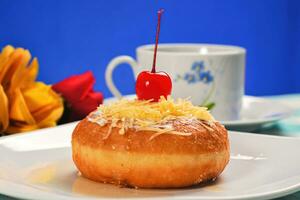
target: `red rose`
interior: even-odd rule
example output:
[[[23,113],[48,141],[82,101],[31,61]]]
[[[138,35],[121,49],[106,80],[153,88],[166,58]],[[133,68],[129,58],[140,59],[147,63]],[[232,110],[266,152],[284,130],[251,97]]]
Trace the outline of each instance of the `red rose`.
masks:
[[[95,79],[91,70],[79,75],[75,75],[65,79],[62,81],[53,85],[52,84],[52,89],[61,94],[69,108],[63,117],[68,119],[63,119],[66,121],[71,121],[78,120],[83,118],[98,107],[98,105],[103,103],[103,97],[102,93],[93,91],[93,87],[95,83]]]

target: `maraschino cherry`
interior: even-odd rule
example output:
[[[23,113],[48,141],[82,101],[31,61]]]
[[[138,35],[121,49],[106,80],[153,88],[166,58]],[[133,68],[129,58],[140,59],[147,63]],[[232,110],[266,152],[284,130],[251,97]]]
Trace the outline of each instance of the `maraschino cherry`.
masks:
[[[167,96],[171,94],[172,87],[172,83],[171,79],[167,73],[163,72],[156,72],[156,58],[158,42],[160,30],[160,26],[161,18],[163,12],[163,8],[158,11],[158,20],[156,32],[156,36],[154,53],[152,69],[150,73],[150,71],[142,71],[138,76],[136,82],[136,93],[139,100],[147,100],[158,101],[162,95],[167,99]]]

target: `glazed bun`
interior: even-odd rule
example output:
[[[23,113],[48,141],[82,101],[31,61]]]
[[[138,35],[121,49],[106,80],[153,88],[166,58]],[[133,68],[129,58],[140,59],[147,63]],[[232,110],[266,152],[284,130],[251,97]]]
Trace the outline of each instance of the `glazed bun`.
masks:
[[[204,120],[196,118],[178,117],[169,118],[160,123],[160,126],[149,125],[142,128],[133,124],[124,128],[124,117],[118,123],[105,115],[94,112],[88,117],[80,122],[75,129],[72,136],[72,150],[74,163],[83,176],[94,181],[144,188],[173,188],[189,186],[193,185],[214,179],[222,172],[229,161],[229,145],[227,131],[221,124],[213,120]],[[130,119],[128,123],[134,123]]]

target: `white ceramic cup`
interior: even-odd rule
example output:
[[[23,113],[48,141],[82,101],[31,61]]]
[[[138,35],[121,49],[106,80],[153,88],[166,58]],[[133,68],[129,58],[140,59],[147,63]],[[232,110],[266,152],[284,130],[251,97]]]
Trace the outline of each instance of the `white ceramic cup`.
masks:
[[[213,106],[212,113],[216,119],[224,121],[237,120],[239,118],[244,92],[245,60],[246,49],[240,47],[223,45],[199,44],[160,44],[158,48],[157,59],[157,71],[166,71],[171,77],[173,85],[171,94],[173,98],[186,98],[190,97],[193,104],[196,105]],[[128,56],[119,56],[113,59],[107,67],[105,76],[107,85],[113,95],[118,98],[123,97],[112,81],[112,75],[113,71],[119,64],[126,63],[130,65],[136,77],[142,71],[146,70],[151,71],[153,59],[153,53],[154,45],[146,45],[136,48],[137,60]]]

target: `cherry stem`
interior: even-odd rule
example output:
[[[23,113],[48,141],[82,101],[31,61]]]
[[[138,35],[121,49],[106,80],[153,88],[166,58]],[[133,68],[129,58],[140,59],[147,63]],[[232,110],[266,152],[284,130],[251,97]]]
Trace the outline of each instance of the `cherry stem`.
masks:
[[[163,9],[159,9],[158,14],[158,19],[156,31],[155,46],[154,52],[153,63],[151,73],[156,73],[156,59],[157,51],[159,36],[160,30],[161,18],[162,14],[164,11]]]

